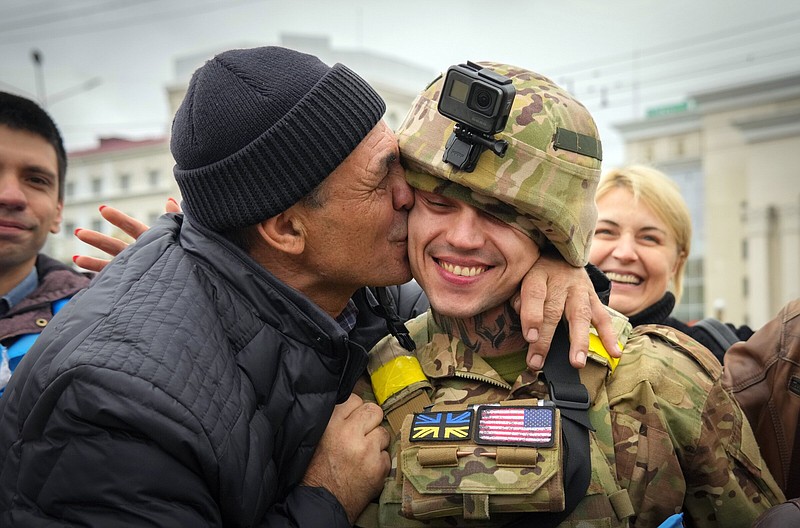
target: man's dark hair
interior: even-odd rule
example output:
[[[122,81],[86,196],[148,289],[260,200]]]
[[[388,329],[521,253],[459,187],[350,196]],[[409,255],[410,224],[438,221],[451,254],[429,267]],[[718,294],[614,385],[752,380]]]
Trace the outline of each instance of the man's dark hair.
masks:
[[[61,135],[55,123],[48,113],[32,100],[5,92],[0,92],[0,124],[15,130],[26,131],[40,136],[53,146],[57,156],[58,170],[58,200],[63,202],[64,194],[64,184],[67,165],[67,158],[66,153]]]

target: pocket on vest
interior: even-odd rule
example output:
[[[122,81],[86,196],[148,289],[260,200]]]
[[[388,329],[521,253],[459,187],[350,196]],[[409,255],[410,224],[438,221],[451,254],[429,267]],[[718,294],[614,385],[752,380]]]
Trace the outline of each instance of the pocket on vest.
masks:
[[[554,408],[550,445],[538,446],[494,445],[469,432],[461,439],[454,438],[450,441],[427,441],[414,438],[411,432],[413,415],[407,416],[401,429],[397,469],[402,516],[409,519],[426,520],[448,517],[463,518],[477,523],[491,519],[496,522],[506,514],[542,511],[564,511],[564,494],[560,416]]]

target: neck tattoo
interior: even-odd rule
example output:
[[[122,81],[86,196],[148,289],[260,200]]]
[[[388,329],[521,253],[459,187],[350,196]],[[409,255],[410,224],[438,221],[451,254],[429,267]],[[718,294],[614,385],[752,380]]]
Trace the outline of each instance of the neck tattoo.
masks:
[[[470,318],[463,319],[438,315],[434,310],[433,315],[435,321],[445,333],[462,341],[469,355],[474,354],[486,356],[495,356],[519,350],[527,345],[522,335],[519,317],[508,302],[503,305]]]

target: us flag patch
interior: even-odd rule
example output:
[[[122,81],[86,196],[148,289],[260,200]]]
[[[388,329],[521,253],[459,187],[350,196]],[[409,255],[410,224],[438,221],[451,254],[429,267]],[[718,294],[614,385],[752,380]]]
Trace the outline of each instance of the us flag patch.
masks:
[[[554,443],[554,432],[555,408],[549,407],[480,406],[477,411],[475,443],[489,445],[511,445],[522,446],[551,447]]]
[[[473,410],[468,410],[451,412],[427,412],[414,414],[410,434],[410,441],[450,441],[466,439],[470,438],[472,432]]]

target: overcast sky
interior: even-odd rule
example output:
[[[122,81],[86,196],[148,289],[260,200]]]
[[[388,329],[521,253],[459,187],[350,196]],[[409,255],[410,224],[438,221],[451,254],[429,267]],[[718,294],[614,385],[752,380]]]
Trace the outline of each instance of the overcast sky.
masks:
[[[690,93],[800,72],[800,4],[794,0],[555,0],[456,1],[437,0],[0,0],[0,89],[36,98],[42,91],[31,52],[38,50],[47,105],[62,129],[69,149],[92,147],[100,135],[140,138],[164,135],[170,122],[165,85],[174,80],[174,59],[188,54],[246,44],[276,44],[283,33],[329,36],[333,49],[370,51],[439,71],[464,60],[494,60],[523,66],[549,76],[572,91],[595,114],[606,148],[605,168],[622,161],[621,142],[612,125],[642,117],[650,108],[684,102]]]

